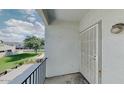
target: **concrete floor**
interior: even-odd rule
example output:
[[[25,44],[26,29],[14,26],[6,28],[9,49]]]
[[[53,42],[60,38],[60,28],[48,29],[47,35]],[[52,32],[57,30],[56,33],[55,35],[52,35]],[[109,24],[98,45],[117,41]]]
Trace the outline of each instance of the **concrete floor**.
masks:
[[[86,81],[80,73],[75,73],[66,75],[51,77],[46,79],[45,82],[45,84],[87,84],[87,82]]]

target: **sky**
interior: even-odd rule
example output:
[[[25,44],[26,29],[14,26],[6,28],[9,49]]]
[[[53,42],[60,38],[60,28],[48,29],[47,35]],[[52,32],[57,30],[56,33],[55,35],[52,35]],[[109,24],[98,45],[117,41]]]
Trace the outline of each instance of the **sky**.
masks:
[[[28,36],[36,36],[40,38],[44,38],[44,32],[45,28],[41,17],[39,16],[38,15],[36,11],[31,9],[30,10],[28,9],[23,10],[13,9],[2,9],[4,10],[0,10],[0,40],[2,40],[8,42],[21,42]]]

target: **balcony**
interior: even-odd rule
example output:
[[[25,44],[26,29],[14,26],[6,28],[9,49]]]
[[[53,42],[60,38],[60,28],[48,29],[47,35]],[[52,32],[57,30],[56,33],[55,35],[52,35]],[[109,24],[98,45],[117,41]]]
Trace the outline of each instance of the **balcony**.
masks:
[[[102,65],[101,63],[98,68],[98,64],[98,58],[95,52],[97,52],[96,50],[98,49],[96,43],[95,45],[95,41],[91,40],[93,42],[88,42],[91,39],[89,35],[94,35],[94,36],[91,37],[95,37],[94,33],[98,31],[97,30],[93,30],[92,34],[87,34],[83,36],[79,31],[79,26],[80,28],[79,22],[82,18],[82,15],[80,15],[80,19],[76,14],[83,14],[89,11],[85,10],[37,10],[38,14],[43,18],[45,25],[45,56],[49,58],[47,60],[46,58],[39,63],[34,64],[27,69],[21,71],[22,73],[18,75],[14,78],[10,80],[6,80],[5,83],[14,84],[83,84],[88,83],[87,80],[91,83],[101,83],[101,79],[102,73],[101,69]],[[98,24],[92,27],[96,27],[93,29],[98,29]],[[90,59],[88,54],[92,54]],[[92,53],[88,50],[93,50]],[[97,60],[92,62],[93,59],[94,61],[97,57]],[[94,46],[94,50],[89,48],[93,48]],[[14,72],[12,76],[15,76]],[[85,41],[81,41],[81,40],[85,40]],[[101,60],[100,58],[100,62],[102,62]],[[82,43],[80,42],[83,42],[83,46]],[[88,43],[86,43],[87,40]],[[61,15],[63,16],[58,16]],[[91,45],[93,46],[88,46]],[[86,50],[88,51],[83,51]],[[97,72],[99,71],[100,73]],[[4,82],[4,77],[3,80]]]

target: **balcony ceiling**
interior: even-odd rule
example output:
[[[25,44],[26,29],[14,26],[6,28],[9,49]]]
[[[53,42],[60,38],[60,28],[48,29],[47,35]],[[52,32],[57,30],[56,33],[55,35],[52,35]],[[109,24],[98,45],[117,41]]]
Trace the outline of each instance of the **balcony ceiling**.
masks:
[[[55,18],[59,20],[68,21],[80,21],[81,19],[88,11],[87,9],[56,9],[54,10],[55,12]]]
[[[68,21],[73,22],[71,21],[75,22],[79,22],[84,15],[90,10],[87,9],[45,9],[41,10],[37,10],[37,12],[38,12],[41,17],[42,15],[42,19],[43,18],[45,23],[48,24],[49,24],[55,20]]]

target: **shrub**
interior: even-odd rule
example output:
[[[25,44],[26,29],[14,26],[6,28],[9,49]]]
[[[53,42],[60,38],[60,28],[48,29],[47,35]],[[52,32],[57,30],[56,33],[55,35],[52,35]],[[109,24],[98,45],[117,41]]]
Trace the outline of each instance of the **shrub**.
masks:
[[[19,62],[18,65],[20,65],[20,66],[24,64],[24,62]]]

